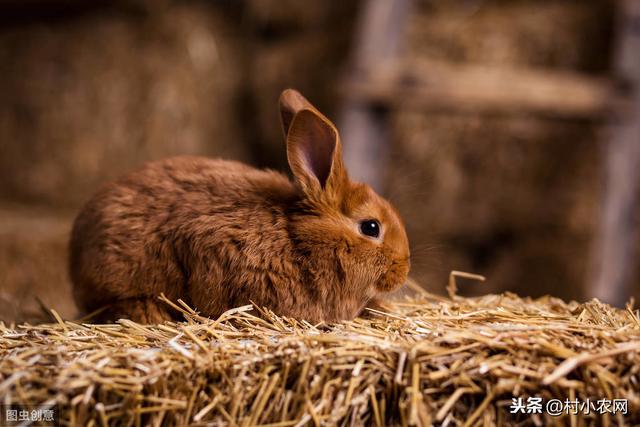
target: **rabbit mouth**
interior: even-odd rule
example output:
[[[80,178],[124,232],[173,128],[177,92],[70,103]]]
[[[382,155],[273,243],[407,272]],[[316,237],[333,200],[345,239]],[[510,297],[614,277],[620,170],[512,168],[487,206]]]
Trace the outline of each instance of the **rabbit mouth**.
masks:
[[[398,288],[406,281],[409,270],[409,264],[408,260],[394,261],[387,271],[376,284],[376,287],[379,291],[386,292],[392,291]]]

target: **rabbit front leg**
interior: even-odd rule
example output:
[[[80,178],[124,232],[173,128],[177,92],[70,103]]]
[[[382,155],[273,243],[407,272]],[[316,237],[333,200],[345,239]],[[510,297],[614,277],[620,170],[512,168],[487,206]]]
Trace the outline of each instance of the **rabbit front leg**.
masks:
[[[366,305],[362,310],[359,315],[361,317],[370,318],[376,315],[376,314],[368,309],[384,312],[390,312],[391,308],[384,300],[378,297],[373,297]]]

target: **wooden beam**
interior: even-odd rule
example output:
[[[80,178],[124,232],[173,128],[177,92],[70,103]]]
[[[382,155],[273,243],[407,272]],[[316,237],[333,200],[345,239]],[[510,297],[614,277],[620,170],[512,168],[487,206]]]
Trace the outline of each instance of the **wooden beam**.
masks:
[[[616,84],[607,79],[582,75],[570,72],[448,63],[428,60],[413,60],[401,61],[376,70],[363,77],[346,82],[346,90],[365,102],[395,107],[433,111],[511,113],[528,113],[564,117],[589,118],[601,116],[613,111],[628,111],[630,102],[616,89]]]
[[[362,99],[348,90],[345,93],[344,105],[339,125],[343,142],[343,151],[346,164],[353,178],[367,183],[380,192],[383,186],[383,175],[389,150],[390,132],[386,111],[377,109],[375,105]],[[364,3],[357,30],[351,66],[348,80],[357,81],[375,72],[378,68],[394,62],[398,54],[404,34],[412,0],[369,0]]]

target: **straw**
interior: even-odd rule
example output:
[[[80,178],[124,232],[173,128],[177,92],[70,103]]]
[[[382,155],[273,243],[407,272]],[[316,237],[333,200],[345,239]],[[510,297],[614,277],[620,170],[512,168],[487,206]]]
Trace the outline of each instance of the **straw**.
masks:
[[[214,320],[206,319],[182,301],[163,300],[184,315],[186,322],[167,322],[162,325],[141,325],[126,319],[108,326],[64,321],[53,309],[54,324],[8,326],[0,323],[0,402],[18,407],[36,408],[58,404],[62,425],[260,425],[283,426],[306,425],[427,425],[433,423],[452,426],[505,425],[565,425],[640,424],[640,318],[631,303],[623,311],[594,300],[582,304],[546,297],[538,299],[522,298],[509,293],[472,298],[457,297],[453,278],[449,298],[422,291],[415,297],[388,303],[389,311],[370,310],[365,317],[330,325],[312,325],[303,321],[279,317],[266,309],[248,305],[231,310]],[[576,413],[554,417],[549,414],[511,414],[512,398],[575,399],[580,400],[627,399],[628,414]]]

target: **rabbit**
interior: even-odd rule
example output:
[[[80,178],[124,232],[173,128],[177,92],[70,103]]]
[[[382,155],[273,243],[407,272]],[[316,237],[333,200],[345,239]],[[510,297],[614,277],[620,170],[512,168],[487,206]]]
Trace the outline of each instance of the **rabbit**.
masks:
[[[86,313],[107,307],[94,319],[103,323],[125,317],[140,323],[156,323],[178,319],[179,313],[157,298],[162,292],[171,300],[181,299],[205,316],[217,317],[230,308],[252,303],[271,310],[278,315],[320,323],[352,319],[362,313],[365,307],[379,307],[383,293],[395,290],[405,282],[410,268],[409,243],[402,220],[392,205],[364,184],[350,180],[342,159],[340,139],[336,127],[297,91],[288,88],[280,96],[279,105],[288,161],[294,180],[273,170],[259,170],[239,162],[192,156],[181,156],[148,163],[138,170],[104,187],[88,201],[76,218],[70,237],[69,266],[74,298],[79,308]]]

